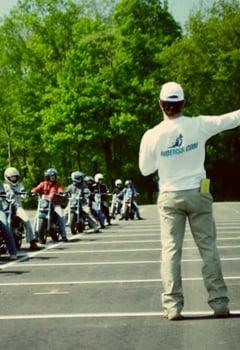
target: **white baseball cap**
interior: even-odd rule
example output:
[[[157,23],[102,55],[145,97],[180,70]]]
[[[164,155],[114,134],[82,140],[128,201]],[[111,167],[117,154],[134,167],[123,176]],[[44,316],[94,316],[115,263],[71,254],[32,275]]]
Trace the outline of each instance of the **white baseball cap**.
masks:
[[[164,84],[163,83],[160,93],[160,100],[165,101],[172,102],[176,102],[183,101],[184,99],[184,93],[182,87],[178,83],[174,82],[169,82]]]

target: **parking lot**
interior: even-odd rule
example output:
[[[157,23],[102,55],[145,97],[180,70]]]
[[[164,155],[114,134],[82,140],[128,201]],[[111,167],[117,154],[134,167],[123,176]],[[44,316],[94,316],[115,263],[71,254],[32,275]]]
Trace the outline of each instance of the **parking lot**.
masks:
[[[110,227],[97,234],[84,234],[70,237],[70,243],[49,243],[46,248],[38,252],[30,253],[26,250],[21,251],[19,260],[15,262],[0,261],[0,282],[1,302],[0,306],[1,348],[10,350],[21,349],[41,350],[46,349],[70,350],[85,349],[117,350],[194,349],[239,349],[240,338],[240,203],[215,203],[214,208],[218,234],[218,243],[225,279],[229,289],[232,316],[228,319],[213,319],[211,310],[207,304],[207,296],[201,276],[201,259],[187,226],[183,252],[182,271],[185,298],[184,321],[172,322],[163,319],[160,298],[162,287],[160,274],[161,252],[160,230],[157,209],[155,205],[141,206],[141,213],[145,220],[141,221],[117,221]]]

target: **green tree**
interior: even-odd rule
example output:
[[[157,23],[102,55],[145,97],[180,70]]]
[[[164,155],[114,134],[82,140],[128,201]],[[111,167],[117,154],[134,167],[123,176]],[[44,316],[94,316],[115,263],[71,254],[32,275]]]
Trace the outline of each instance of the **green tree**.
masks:
[[[215,2],[211,8],[201,8],[190,18],[188,22],[186,35],[173,43],[171,47],[166,48],[158,55],[159,63],[164,66],[163,73],[166,80],[176,80],[184,86],[187,98],[186,114],[194,115],[203,114],[216,115],[226,113],[239,108],[239,102],[240,93],[239,89],[240,55],[240,6],[239,1],[230,1],[223,0]],[[240,172],[239,163],[240,159],[238,150],[240,141],[237,131],[229,131],[213,138],[207,144],[207,168],[209,176],[213,179],[213,190],[218,198],[237,198],[240,194],[238,183]],[[169,62],[168,66],[163,64]]]

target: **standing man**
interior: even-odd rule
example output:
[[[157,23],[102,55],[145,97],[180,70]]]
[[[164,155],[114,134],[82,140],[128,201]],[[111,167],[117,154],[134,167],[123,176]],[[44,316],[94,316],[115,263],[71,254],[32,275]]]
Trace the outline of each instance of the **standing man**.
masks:
[[[216,244],[216,232],[212,209],[213,198],[209,191],[209,181],[206,177],[204,165],[205,155],[205,143],[211,137],[225,130],[240,126],[240,110],[220,116],[201,116],[193,118],[183,116],[181,111],[185,104],[183,88],[175,82],[168,82],[162,86],[159,103],[165,119],[159,124],[145,133],[141,141],[139,159],[139,167],[142,174],[146,176],[158,170],[159,178],[161,178],[161,190],[158,200],[161,228],[162,256],[161,272],[163,283],[162,303],[164,310],[164,317],[170,320],[179,320],[183,318],[181,314],[184,304],[184,298],[182,289],[181,266],[182,247],[185,230],[186,220],[188,219],[192,234],[203,260],[202,272],[205,286],[208,292],[208,304],[214,311],[214,317],[229,317],[227,286],[224,283],[219,255]]]

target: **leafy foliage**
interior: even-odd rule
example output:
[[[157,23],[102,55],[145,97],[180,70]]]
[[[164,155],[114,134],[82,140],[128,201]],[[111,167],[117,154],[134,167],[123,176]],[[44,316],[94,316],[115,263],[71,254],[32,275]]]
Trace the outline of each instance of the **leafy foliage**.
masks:
[[[217,0],[210,10],[203,7],[190,17],[184,34],[167,9],[167,1],[153,0],[93,0],[88,2],[79,0],[21,0],[8,17],[4,18],[0,27],[0,122],[2,126],[0,130],[0,159],[2,172],[9,163],[19,168],[26,184],[29,188],[41,179],[45,168],[52,166],[57,168],[63,180],[67,185],[71,171],[79,169],[90,175],[100,171],[106,175],[106,179],[111,187],[115,178],[132,178],[141,191],[147,193],[148,202],[156,188],[152,177],[143,178],[138,171],[138,150],[141,137],[146,130],[159,122],[161,118],[158,107],[159,85],[168,80],[177,80],[185,87],[188,101],[186,114],[220,114],[238,108],[239,95],[240,33],[240,6],[238,1]],[[235,130],[211,139],[207,147],[208,161],[208,171],[215,181],[215,190],[221,198],[224,194],[235,199],[239,194],[234,187],[240,174],[237,149],[240,141]],[[226,180],[234,170],[233,182]],[[218,175],[224,167],[223,177]]]

